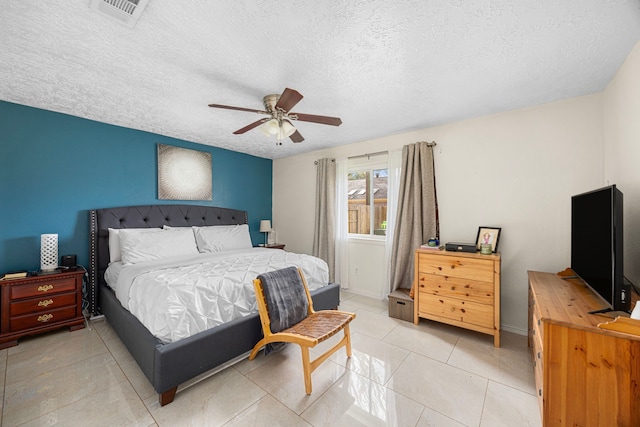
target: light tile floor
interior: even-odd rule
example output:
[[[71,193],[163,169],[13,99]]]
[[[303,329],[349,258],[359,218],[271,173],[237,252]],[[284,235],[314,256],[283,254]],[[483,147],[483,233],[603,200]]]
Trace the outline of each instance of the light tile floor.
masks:
[[[66,329],[20,340],[18,346],[0,351],[0,403],[2,427],[21,426],[254,426],[491,426],[541,426],[526,337],[503,332],[501,348],[494,348],[492,337],[424,320],[418,326],[387,316],[387,302],[343,292],[341,309],[356,312],[357,317],[352,324],[353,357],[349,360],[342,349],[313,372],[313,394],[305,396],[299,348],[291,344],[281,352],[244,361],[178,392],[173,403],[161,408],[151,386],[107,322],[96,320],[83,330],[71,332]],[[323,343],[320,350],[331,343]]]

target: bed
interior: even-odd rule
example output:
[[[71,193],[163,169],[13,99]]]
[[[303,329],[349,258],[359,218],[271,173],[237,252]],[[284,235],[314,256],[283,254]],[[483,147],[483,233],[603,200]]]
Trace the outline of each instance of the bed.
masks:
[[[145,205],[89,210],[90,238],[89,280],[87,291],[88,306],[91,314],[105,317],[134,358],[159,395],[159,405],[165,405],[172,402],[180,385],[205,374],[216,372],[247,357],[253,347],[262,337],[260,320],[257,311],[176,341],[165,342],[154,335],[128,310],[123,307],[115,293],[105,282],[105,275],[111,259],[109,252],[109,229],[146,228],[226,226],[248,224],[247,211],[207,206],[185,205]],[[315,309],[331,309],[339,306],[339,284],[328,284],[311,292]]]

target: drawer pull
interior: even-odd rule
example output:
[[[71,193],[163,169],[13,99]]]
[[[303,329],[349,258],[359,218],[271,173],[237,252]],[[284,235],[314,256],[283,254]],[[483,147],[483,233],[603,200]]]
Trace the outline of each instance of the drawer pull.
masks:
[[[397,304],[401,305],[405,305],[407,304],[403,301],[396,301]]]
[[[38,306],[41,307],[47,307],[49,305],[53,304],[53,300],[51,299],[47,299],[49,300],[42,300],[38,302]]]
[[[38,291],[42,292],[46,292],[53,289],[54,287],[53,285],[49,284],[47,285],[42,285],[37,288]]]
[[[48,322],[54,317],[53,314],[46,314],[38,316],[37,321],[40,322],[44,323]]]

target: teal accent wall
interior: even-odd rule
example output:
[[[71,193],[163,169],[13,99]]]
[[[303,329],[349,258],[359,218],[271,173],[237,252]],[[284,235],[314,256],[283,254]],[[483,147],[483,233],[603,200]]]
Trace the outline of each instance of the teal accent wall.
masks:
[[[272,218],[272,164],[271,160],[146,132],[106,124],[63,114],[0,101],[0,274],[14,270],[37,270],[40,266],[40,234],[55,233],[59,235],[59,255],[76,254],[80,265],[88,266],[88,210],[116,206],[178,203],[217,206],[248,211],[250,231],[254,245],[265,239],[259,232],[259,220]],[[157,199],[157,143],[210,152],[213,166],[213,201],[167,201]]]

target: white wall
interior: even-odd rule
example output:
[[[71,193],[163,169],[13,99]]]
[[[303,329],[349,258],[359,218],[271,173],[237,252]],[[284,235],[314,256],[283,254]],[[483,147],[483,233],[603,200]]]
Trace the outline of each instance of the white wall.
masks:
[[[604,92],[605,166],[605,179],[607,184],[616,184],[623,193],[624,197],[624,253],[625,274],[636,286],[640,286],[640,77],[640,41],[631,52],[615,77]]]
[[[274,221],[280,241],[287,244],[288,250],[310,253],[313,239],[313,214],[315,199],[315,173],[314,160],[326,157],[342,157],[395,149],[420,140],[435,140],[436,181],[440,214],[441,241],[475,242],[478,226],[503,227],[498,249],[502,254],[502,328],[525,334],[527,327],[527,270],[560,271],[570,265],[570,195],[597,188],[604,180],[602,93],[540,106],[478,118],[275,160],[273,169]]]
[[[388,294],[386,283],[387,269],[384,262],[385,258],[385,241],[374,241],[355,238],[348,241],[348,257],[349,277],[348,286],[350,291],[356,293],[380,299],[384,298]]]

